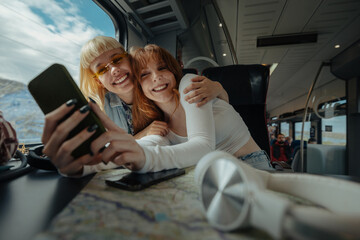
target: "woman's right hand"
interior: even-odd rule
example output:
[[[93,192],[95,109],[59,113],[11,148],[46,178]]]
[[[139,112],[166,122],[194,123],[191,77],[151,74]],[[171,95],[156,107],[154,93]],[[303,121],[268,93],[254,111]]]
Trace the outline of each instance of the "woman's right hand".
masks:
[[[137,139],[150,135],[156,135],[165,136],[167,135],[169,130],[166,122],[162,121],[155,120],[153,122],[140,132],[135,135],[134,137]]]
[[[69,176],[81,176],[84,165],[101,163],[101,157],[98,153],[97,155],[89,154],[84,155],[75,160],[71,153],[75,149],[92,135],[96,132],[90,127],[85,129],[71,139],[66,139],[70,131],[89,114],[90,107],[86,105],[79,110],[74,112],[71,116],[59,124],[60,120],[64,118],[74,107],[74,100],[70,100],[45,116],[45,123],[42,137],[42,141],[44,145],[43,153],[50,157],[51,161],[57,168],[60,173]]]
[[[146,161],[146,157],[143,149],[136,141],[134,137],[126,132],[121,128],[114,123],[95,103],[90,102],[89,104],[92,110],[99,118],[103,125],[107,130],[107,131],[94,140],[91,144],[91,148],[93,152],[101,154],[102,160],[104,164],[108,163],[110,161],[119,166],[123,166],[133,171],[141,170],[144,166]]]

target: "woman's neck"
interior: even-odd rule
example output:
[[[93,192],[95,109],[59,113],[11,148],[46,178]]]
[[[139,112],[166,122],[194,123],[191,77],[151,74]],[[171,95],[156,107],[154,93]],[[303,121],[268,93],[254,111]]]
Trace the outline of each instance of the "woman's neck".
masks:
[[[168,126],[172,131],[181,136],[187,137],[186,124],[186,119],[185,112],[181,104],[176,102],[175,99],[170,103],[161,104],[161,103],[157,104],[159,108],[163,111],[165,119],[165,120],[168,124]]]
[[[130,93],[122,94],[123,95],[117,94],[120,99],[126,103],[126,104],[131,105],[133,104],[133,93],[132,91],[128,92]]]

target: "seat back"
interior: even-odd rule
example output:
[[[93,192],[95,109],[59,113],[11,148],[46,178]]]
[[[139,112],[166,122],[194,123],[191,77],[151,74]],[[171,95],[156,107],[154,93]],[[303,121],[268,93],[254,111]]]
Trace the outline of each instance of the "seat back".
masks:
[[[308,144],[307,149],[307,159],[306,172],[314,174],[331,174],[342,175],[346,174],[346,146],[325,145],[317,144]]]
[[[292,158],[294,158],[296,154],[300,149],[300,148],[301,141],[299,140],[294,140],[291,144],[290,149],[291,147],[292,153]],[[307,141],[304,141],[304,149],[308,148],[307,147]]]
[[[261,149],[265,150],[270,157],[270,149],[266,115],[266,100],[269,78],[269,68],[261,65],[230,65],[228,66],[206,68],[202,74],[212,80],[220,82],[229,95],[229,102],[241,116],[246,124],[252,136]]]
[[[302,172],[301,167],[301,153],[299,148],[294,155],[291,165],[291,169],[292,168],[294,172]],[[307,149],[304,148],[304,158],[303,169],[306,169],[307,159]],[[305,170],[304,172],[306,172]]]
[[[188,73],[196,74],[197,75],[198,74],[198,70],[194,68],[183,68],[182,71],[183,75],[187,74]]]

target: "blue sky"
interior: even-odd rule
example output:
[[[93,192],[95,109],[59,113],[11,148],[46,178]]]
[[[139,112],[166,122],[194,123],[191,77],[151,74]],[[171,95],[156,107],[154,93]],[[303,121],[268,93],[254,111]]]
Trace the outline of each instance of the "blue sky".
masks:
[[[79,58],[81,47],[88,40],[98,35],[115,36],[113,24],[109,17],[91,0],[80,0],[76,1],[66,0],[12,0],[12,1],[0,1],[0,45],[0,78],[18,81],[26,84],[47,67],[56,62],[65,65],[76,81],[78,81]]]
[[[110,21],[110,19],[103,10],[90,0],[80,0],[76,3],[79,5],[80,13],[80,15],[84,16],[88,21],[90,21],[91,25],[97,28],[102,30],[106,36],[113,36],[114,38],[115,32],[111,19]]]

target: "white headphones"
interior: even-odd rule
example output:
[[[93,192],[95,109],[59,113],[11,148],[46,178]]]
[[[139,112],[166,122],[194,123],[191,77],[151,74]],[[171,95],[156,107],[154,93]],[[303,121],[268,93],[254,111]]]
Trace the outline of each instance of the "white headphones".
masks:
[[[360,239],[360,184],[344,180],[321,176],[307,174],[287,173],[271,173],[255,169],[226,152],[214,151],[204,156],[199,162],[195,170],[195,180],[199,187],[200,198],[205,215],[212,226],[223,231],[230,231],[251,226],[264,230],[276,239],[287,237],[298,239]],[[286,196],[280,194],[285,193],[311,202],[312,206],[296,204]]]

